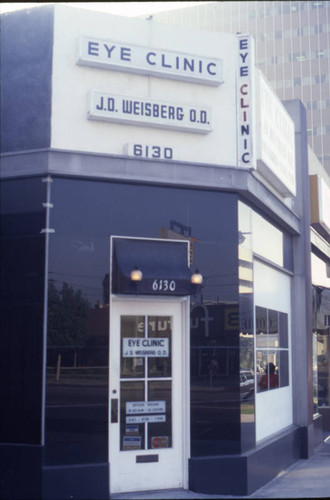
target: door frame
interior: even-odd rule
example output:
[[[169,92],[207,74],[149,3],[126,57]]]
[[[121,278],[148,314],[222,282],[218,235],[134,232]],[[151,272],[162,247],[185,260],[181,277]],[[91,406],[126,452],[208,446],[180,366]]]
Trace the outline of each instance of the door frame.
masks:
[[[181,305],[181,330],[182,334],[181,345],[182,388],[182,403],[180,411],[182,412],[182,427],[181,431],[182,437],[182,467],[183,475],[182,479],[183,489],[188,489],[188,470],[190,454],[190,345],[189,324],[190,296],[178,297],[145,296],[125,295],[115,295],[110,293],[109,300],[109,336],[113,330],[113,315],[112,313],[115,302],[125,303],[133,302],[144,304],[151,303],[156,306],[158,302],[164,305],[174,303]],[[110,458],[110,449],[111,445],[110,440],[111,412],[111,407],[112,389],[110,377],[111,365],[111,345],[109,341],[109,392],[108,399],[109,403],[108,422],[109,429],[108,442],[108,456],[109,468],[111,469]],[[110,471],[110,482],[109,486],[111,495],[111,470]],[[110,277],[110,288],[111,286],[111,275]],[[114,369],[119,369],[119,365]],[[117,446],[118,442],[113,445]]]

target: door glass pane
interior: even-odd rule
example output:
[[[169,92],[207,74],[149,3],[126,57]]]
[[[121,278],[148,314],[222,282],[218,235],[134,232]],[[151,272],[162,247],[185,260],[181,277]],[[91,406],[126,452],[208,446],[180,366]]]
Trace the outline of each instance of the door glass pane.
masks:
[[[144,338],[145,334],[145,316],[134,316],[125,315],[121,317],[121,378],[137,378],[144,377],[145,367],[144,369],[145,358],[136,355],[141,347],[141,341],[138,341],[139,338]]]
[[[156,351],[156,356],[148,357],[148,377],[171,377],[171,346],[172,324],[172,318],[169,316],[148,316],[148,337],[150,340],[150,347]]]
[[[172,447],[172,410],[171,403],[172,399],[171,362],[172,316],[140,316],[122,315],[121,320],[121,357],[120,414],[120,451],[166,448]],[[128,378],[137,380],[127,380]]]
[[[140,407],[136,403],[144,401],[144,381],[122,381],[120,385],[120,451],[139,450],[145,449],[145,424],[140,421],[139,415]]]
[[[169,380],[164,381],[159,380],[155,381],[150,381],[148,385],[148,401],[157,401],[159,407],[165,409],[165,413],[159,413],[163,421],[151,423],[148,424],[148,449],[165,448],[172,447],[172,428],[171,381]]]

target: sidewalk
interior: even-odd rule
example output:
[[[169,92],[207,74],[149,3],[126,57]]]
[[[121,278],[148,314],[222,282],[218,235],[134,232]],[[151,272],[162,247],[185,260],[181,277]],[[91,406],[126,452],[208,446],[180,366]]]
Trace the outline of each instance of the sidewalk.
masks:
[[[122,500],[141,500],[164,499],[212,499],[258,498],[330,498],[330,432],[324,432],[324,442],[317,449],[314,455],[308,460],[301,459],[284,471],[271,481],[251,495],[242,497],[223,495],[207,495],[184,490],[170,490],[154,492],[136,493],[120,494],[111,496],[111,499]]]

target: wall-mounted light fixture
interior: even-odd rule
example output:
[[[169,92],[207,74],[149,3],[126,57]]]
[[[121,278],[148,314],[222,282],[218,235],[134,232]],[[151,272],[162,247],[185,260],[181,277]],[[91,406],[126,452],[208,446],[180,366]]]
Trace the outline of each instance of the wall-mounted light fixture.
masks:
[[[134,282],[138,282],[142,281],[143,275],[142,271],[136,266],[135,267],[132,271],[131,270],[130,277],[131,281]]]
[[[201,285],[203,281],[203,278],[202,273],[201,275],[197,269],[196,269],[194,273],[192,274],[191,279],[191,283],[194,285]]]

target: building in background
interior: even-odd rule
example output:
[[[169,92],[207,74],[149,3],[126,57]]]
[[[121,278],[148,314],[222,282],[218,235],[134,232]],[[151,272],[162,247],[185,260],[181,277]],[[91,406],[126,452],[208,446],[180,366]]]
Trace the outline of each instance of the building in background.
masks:
[[[1,17],[1,334],[0,341],[1,427],[0,482],[4,498],[108,499],[111,493],[182,488],[202,493],[249,495],[299,458],[308,458],[322,439],[322,417],[313,411],[313,325],[311,283],[311,242],[306,111],[300,100],[281,101],[255,63],[254,41],[251,35],[209,32],[133,18],[124,18],[57,4],[7,14]],[[323,204],[319,204],[315,225],[326,222]],[[323,241],[318,235],[313,243],[317,250]],[[319,299],[317,312],[322,313],[325,302]]]
[[[241,2],[219,1],[215,2],[202,2],[197,6],[165,12],[155,13],[152,18],[158,22],[189,26],[195,28],[216,32],[249,33],[255,37],[256,47],[256,64],[263,72],[281,100],[300,99],[307,109],[308,141],[319,160],[330,175],[330,4],[326,1],[251,1]]]

